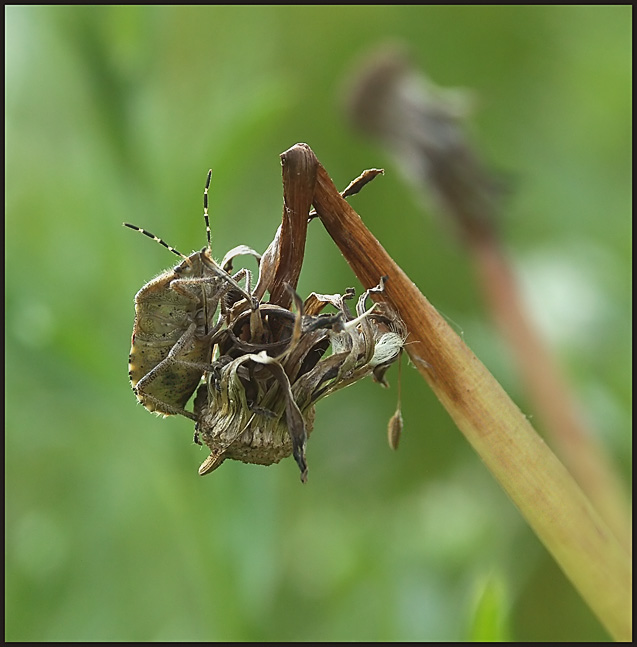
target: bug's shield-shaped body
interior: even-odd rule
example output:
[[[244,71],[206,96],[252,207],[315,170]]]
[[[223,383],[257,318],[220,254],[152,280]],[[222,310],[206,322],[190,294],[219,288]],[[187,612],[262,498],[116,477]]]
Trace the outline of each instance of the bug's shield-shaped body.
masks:
[[[213,317],[221,296],[236,283],[215,264],[208,249],[204,249],[188,257],[172,270],[164,273],[144,286],[135,296],[135,318],[129,362],[129,373],[132,386],[139,401],[148,409],[164,415],[183,415],[194,418],[184,407],[195,390],[211,360],[212,337],[214,333]]]

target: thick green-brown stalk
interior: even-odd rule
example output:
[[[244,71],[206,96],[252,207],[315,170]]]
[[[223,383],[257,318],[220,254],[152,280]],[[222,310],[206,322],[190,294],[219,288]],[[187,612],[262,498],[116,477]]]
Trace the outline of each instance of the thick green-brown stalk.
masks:
[[[499,384],[371,234],[358,215],[341,196],[323,167],[319,166],[313,203],[319,217],[364,287],[376,285],[381,276],[389,277],[384,294],[378,298],[388,301],[397,311],[406,325],[409,335],[406,350],[414,364],[493,475],[519,509],[541,541],[615,640],[630,640],[632,635],[631,560],[572,477],[536,432]]]

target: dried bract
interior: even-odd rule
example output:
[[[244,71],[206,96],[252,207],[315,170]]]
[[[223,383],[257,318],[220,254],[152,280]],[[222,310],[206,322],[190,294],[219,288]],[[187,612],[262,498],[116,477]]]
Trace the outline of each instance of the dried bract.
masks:
[[[242,305],[230,314],[226,332],[218,343],[213,368],[208,374],[207,386],[201,388],[195,403],[198,437],[212,452],[200,468],[199,474],[212,472],[227,458],[249,463],[269,465],[293,454],[304,482],[307,476],[305,449],[307,438],[313,426],[315,405],[321,399],[369,375],[374,375],[382,383],[385,370],[398,358],[406,336],[403,324],[387,304],[376,303],[366,311],[365,304],[370,292],[382,292],[384,280],[379,285],[363,293],[356,304],[356,316],[352,315],[345,301],[353,297],[352,289],[341,295],[320,295],[313,292],[304,303],[291,289],[296,312],[268,304],[259,307],[261,337],[257,340],[250,334],[252,314]],[[329,304],[337,311],[330,314],[320,312]]]

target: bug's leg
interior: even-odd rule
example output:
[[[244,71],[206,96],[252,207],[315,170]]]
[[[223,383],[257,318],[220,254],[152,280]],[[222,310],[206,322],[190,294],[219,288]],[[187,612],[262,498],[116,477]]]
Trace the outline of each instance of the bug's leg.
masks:
[[[238,290],[251,306],[253,310],[258,308],[258,300],[250,294],[249,289],[247,291],[239,285],[239,284],[231,275],[216,264],[215,262],[203,255],[201,257],[203,264],[215,274],[229,284],[235,289]],[[244,271],[249,274],[248,270],[240,270],[238,274]]]
[[[192,323],[172,348],[167,356],[142,378],[133,387],[138,398],[142,403],[147,402],[152,403],[158,412],[173,415],[182,415],[196,421],[196,416],[182,407],[170,403],[150,392],[151,385],[167,371],[175,367],[200,371],[201,375],[211,367],[207,364],[189,361],[180,357],[196,338],[196,324]]]
[[[173,279],[170,283],[170,288],[191,299],[196,299],[198,302],[201,298],[198,288],[204,285],[210,285],[217,286],[217,290],[213,292],[213,296],[208,296],[208,300],[220,299],[224,294],[233,289],[237,291],[243,299],[244,297],[253,308],[255,299],[250,295],[252,273],[244,267],[232,276],[226,273],[220,268],[216,268],[224,274],[211,277],[179,278]],[[238,281],[245,277],[246,279],[246,290],[239,285]]]
[[[258,300],[251,296],[251,298],[248,302],[251,308],[250,327],[250,341],[260,341],[263,337],[263,324],[259,312],[259,304]],[[235,274],[231,277],[233,281],[238,281],[245,278],[246,282],[246,290],[248,294],[252,294],[252,290],[251,286],[252,280],[252,272],[246,268],[242,268]],[[221,300],[220,319],[227,314],[228,310],[232,308],[236,302],[241,300],[239,297],[228,302],[222,298]],[[232,284],[228,288],[228,292],[235,288]],[[240,291],[239,296],[245,293],[241,292]]]
[[[259,311],[259,303],[253,296],[249,302],[251,308],[250,325],[250,342],[258,342],[262,340],[264,335],[263,324]],[[251,294],[252,273],[247,268],[243,268],[231,277],[235,282],[245,278],[246,282],[246,290],[248,294]],[[230,304],[226,304],[222,298],[221,303],[221,316],[225,315]]]
[[[199,288],[203,285],[208,285],[217,286],[218,290],[214,291],[212,295],[207,297],[210,300],[218,299],[220,294],[224,292],[225,288],[217,277],[197,277],[195,278],[181,278],[173,279],[170,283],[170,288],[182,295],[198,303],[202,300],[202,295]]]
[[[222,322],[222,316],[220,313],[219,320],[215,326],[214,322],[214,318],[219,302],[230,287],[225,285],[218,277],[198,277],[194,278],[186,278],[174,279],[170,284],[171,289],[191,299],[196,299],[197,304],[201,306],[205,323],[205,328],[206,334],[214,334]],[[202,285],[212,286],[212,290],[206,291],[202,291]]]
[[[225,316],[232,307],[237,303],[245,299],[243,290],[236,290],[233,285],[222,280],[223,292],[222,297],[226,297],[220,299],[221,309],[220,315]],[[251,271],[243,268],[231,277],[237,284],[241,279],[246,278],[246,292],[250,294]],[[248,303],[252,306],[252,299]]]
[[[250,319],[250,342],[259,342],[263,339],[264,335],[263,323],[258,308],[258,301],[257,299],[256,308],[254,306],[254,301],[251,305],[252,309]],[[232,277],[238,281],[240,275],[246,279],[246,288],[248,293],[252,294],[251,287],[252,275],[250,270],[244,268]]]
[[[218,325],[227,314],[230,305],[222,298],[228,293],[234,291],[239,293],[235,302],[243,299],[245,295],[250,293],[252,275],[249,269],[243,268],[227,281],[217,276],[211,277],[181,278],[172,280],[169,287],[191,299],[197,294],[197,299],[202,300],[199,291],[202,285],[211,285],[215,288],[212,293],[207,296],[206,303],[209,312],[208,321],[208,328],[212,328],[211,322],[219,302],[221,303]],[[257,300],[251,297],[248,302],[253,314],[251,318],[251,333],[253,339],[259,338],[262,331],[262,322],[257,313],[259,304]],[[244,278],[246,279],[246,291],[238,285],[238,281]],[[238,291],[235,285],[239,286]]]
[[[250,318],[250,342],[257,343],[263,340],[264,334],[263,322],[258,308],[259,304],[258,299],[256,299],[256,309],[253,302]],[[246,269],[242,270],[245,274],[247,291],[251,294],[251,287],[252,275],[250,271]],[[240,273],[241,271],[235,275],[235,279]]]
[[[143,398],[143,404],[149,402],[155,405],[154,411],[167,415],[181,415],[197,422],[197,417],[192,413],[181,407],[167,403],[160,399],[150,394],[143,392],[137,386],[133,389],[139,397],[140,393]]]
[[[240,279],[245,277],[246,281],[246,289],[248,294],[252,294],[251,286],[252,278],[252,272],[246,268],[243,268],[231,277],[238,282]]]

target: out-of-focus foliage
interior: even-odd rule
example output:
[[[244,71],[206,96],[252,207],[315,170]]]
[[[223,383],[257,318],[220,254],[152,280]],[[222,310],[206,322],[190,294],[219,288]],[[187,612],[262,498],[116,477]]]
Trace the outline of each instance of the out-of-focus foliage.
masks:
[[[473,642],[510,642],[511,640],[506,623],[508,615],[508,597],[501,577],[490,573],[482,582],[476,581],[476,593],[475,610],[470,629],[467,639]]]
[[[386,425],[395,408],[395,368],[387,392],[370,381],[322,401],[308,449],[309,484],[301,486],[293,459],[269,468],[229,462],[204,480],[195,471],[205,455],[192,441],[192,424],[185,419],[160,420],[137,405],[128,384],[127,365],[135,290],[176,259],[160,246],[120,226],[124,220],[149,229],[185,253],[205,245],[201,200],[207,169],[215,169],[210,196],[214,252],[218,257],[240,242],[264,251],[280,220],[282,195],[278,154],[300,140],[308,142],[341,188],[366,167],[385,166],[387,173],[350,200],[372,230],[430,300],[454,322],[469,345],[529,414],[507,351],[493,332],[462,249],[438,227],[380,149],[349,130],[340,110],[341,83],[354,57],[390,38],[407,43],[417,64],[439,85],[473,87],[481,101],[473,123],[474,142],[493,166],[507,174],[510,190],[503,227],[532,309],[568,372],[598,432],[627,480],[630,467],[631,7],[286,7],[7,7],[6,11],[6,600],[6,639],[23,641],[134,640],[459,640],[500,633],[518,640],[592,640],[608,638],[413,370],[403,370],[404,433],[398,453],[387,448]],[[312,222],[299,292],[340,292],[357,282],[317,221]]]

